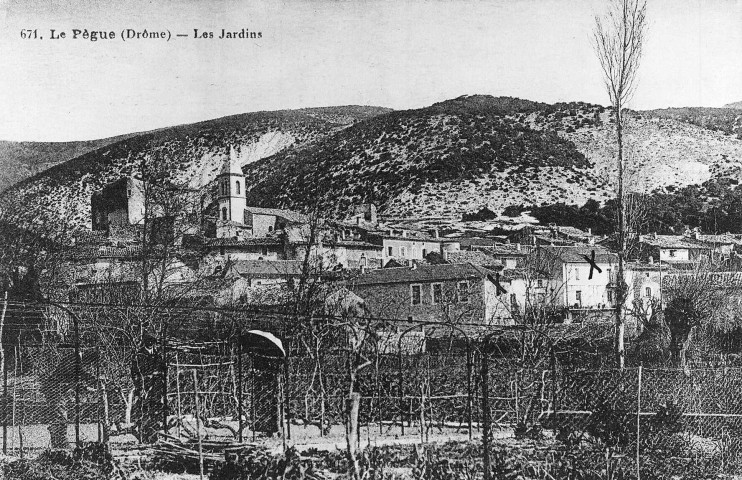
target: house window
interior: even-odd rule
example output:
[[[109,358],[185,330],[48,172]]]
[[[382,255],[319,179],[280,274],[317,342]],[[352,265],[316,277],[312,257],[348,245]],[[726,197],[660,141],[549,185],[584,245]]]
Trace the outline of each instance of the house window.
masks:
[[[542,279],[538,279],[537,282],[537,286],[538,288],[542,288],[543,286],[543,281]]]
[[[608,302],[612,304],[614,301],[614,293],[613,291],[609,291],[607,292]]]
[[[359,266],[363,266],[363,267],[367,266],[367,259],[365,255],[366,254],[361,254],[361,256],[359,260]]]
[[[652,291],[650,287],[646,287],[645,290],[645,296],[647,297],[651,297],[652,295]]]
[[[400,247],[400,256],[402,257],[406,257],[406,247]]]
[[[273,231],[273,226],[268,226],[268,231],[269,233]]]
[[[388,247],[388,256],[393,256],[393,247],[389,246],[391,247]]]
[[[469,301],[469,286],[468,282],[464,281],[463,282],[459,282],[458,287],[458,298],[459,302],[465,303]]]
[[[675,257],[676,255],[676,250],[669,250],[669,256],[671,257]]]
[[[433,304],[437,304],[441,303],[442,299],[442,284],[438,283],[434,283],[436,284],[432,284],[432,294]]]
[[[517,297],[514,293],[510,295],[510,301],[512,308],[516,308],[517,306]]]
[[[414,305],[419,305],[422,303],[421,300],[421,285],[412,285],[411,288],[411,304]]]
[[[225,247],[220,247],[220,255],[224,256],[225,254]]]
[[[576,303],[581,306],[582,304],[582,300],[581,291],[577,290],[579,291],[576,291]]]
[[[579,280],[580,279],[579,274],[579,268],[575,268],[574,273],[575,271],[575,280]]]
[[[235,182],[236,194],[240,195],[238,194],[242,193],[240,191],[240,182],[238,181]]]
[[[228,218],[227,208],[225,207],[223,207],[222,210],[222,220],[227,220]]]
[[[427,251],[424,247],[422,250],[422,258],[425,258],[427,255]]]

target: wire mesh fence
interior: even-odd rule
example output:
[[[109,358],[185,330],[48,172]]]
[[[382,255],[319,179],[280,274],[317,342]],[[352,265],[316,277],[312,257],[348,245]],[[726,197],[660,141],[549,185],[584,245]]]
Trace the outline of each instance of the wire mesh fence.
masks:
[[[329,335],[332,341],[314,344],[293,334],[288,319],[272,320],[231,312],[216,323],[213,313],[198,312],[199,328],[187,330],[171,311],[166,323],[143,341],[133,342],[117,330],[90,327],[96,312],[76,312],[79,325],[61,336],[42,336],[42,342],[4,343],[2,402],[3,451],[14,454],[51,447],[65,448],[80,442],[149,443],[170,438],[199,438],[237,442],[334,447],[345,445],[352,394],[358,394],[357,443],[377,445],[408,438],[413,442],[495,440],[505,438],[528,438],[545,448],[607,459],[605,467],[639,476],[654,468],[657,457],[670,457],[677,462],[704,462],[718,473],[742,473],[742,369],[726,367],[699,369],[640,368],[583,370],[561,368],[558,363],[543,362],[548,368],[526,368],[513,358],[492,358],[477,342],[466,339],[465,348],[404,349],[374,348],[373,342],[355,350],[338,332],[345,324],[327,322],[315,336]],[[242,333],[259,326],[285,340],[286,358],[270,358],[243,350]],[[121,320],[121,313],[108,319]]]

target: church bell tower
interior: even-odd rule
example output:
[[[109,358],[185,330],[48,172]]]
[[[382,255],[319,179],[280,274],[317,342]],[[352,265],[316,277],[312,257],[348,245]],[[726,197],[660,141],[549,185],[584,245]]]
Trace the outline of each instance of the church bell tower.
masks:
[[[232,222],[240,224],[244,223],[244,213],[246,206],[245,181],[245,177],[239,164],[239,158],[233,146],[230,146],[230,150],[229,157],[226,159],[221,171],[217,177],[218,201],[218,208],[217,237],[229,236],[221,232],[219,226],[225,226]]]

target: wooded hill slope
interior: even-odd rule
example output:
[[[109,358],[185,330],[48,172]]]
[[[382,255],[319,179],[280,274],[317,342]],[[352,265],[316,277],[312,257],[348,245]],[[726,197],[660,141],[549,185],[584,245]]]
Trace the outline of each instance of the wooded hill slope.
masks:
[[[21,212],[29,224],[66,221],[81,229],[90,225],[90,195],[112,180],[137,172],[143,162],[166,157],[172,175],[195,188],[210,188],[231,145],[239,146],[249,201],[252,205],[306,210],[319,209],[323,215],[343,217],[350,206],[363,202],[376,202],[383,214],[395,217],[434,217],[447,221],[459,221],[464,213],[480,211],[484,206],[497,213],[508,207],[562,203],[581,205],[591,199],[601,203],[615,195],[615,138],[608,108],[579,102],[548,104],[513,98],[476,95],[447,100],[421,109],[397,111],[376,107],[339,107],[250,113],[139,134],[99,148],[26,179],[0,195],[0,205]],[[731,121],[729,109],[699,109],[701,117],[668,111],[628,112],[626,133],[631,189],[642,192],[666,192],[716,179],[727,179],[729,188],[736,188],[742,174],[742,140],[715,125]]]

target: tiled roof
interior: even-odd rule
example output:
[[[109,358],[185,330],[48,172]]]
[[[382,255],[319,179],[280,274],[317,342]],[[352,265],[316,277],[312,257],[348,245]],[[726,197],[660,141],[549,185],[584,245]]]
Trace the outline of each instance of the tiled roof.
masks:
[[[245,277],[256,276],[297,276],[301,274],[302,268],[302,262],[293,260],[276,261],[260,260],[244,260],[242,261],[236,261],[231,267],[232,270]]]
[[[87,259],[110,258],[134,258],[141,255],[141,246],[116,247],[108,246],[83,246],[81,247],[71,247],[64,255],[65,258],[78,260]]]
[[[482,278],[494,273],[486,269],[469,263],[463,264],[421,265],[415,267],[401,267],[377,269],[368,272],[348,281],[348,285],[365,285],[384,284],[405,283],[426,282],[475,278]]]
[[[492,255],[503,256],[525,256],[527,253],[525,248],[518,249],[518,244],[504,244],[493,247],[479,247],[476,249],[480,250],[480,249]]]
[[[497,267],[502,268],[503,264],[495,258],[481,250],[474,250],[472,251],[463,250],[459,251],[447,252],[447,261],[454,264],[465,263],[470,263],[477,265],[488,267]]]
[[[569,226],[559,226],[554,228],[556,228],[557,234],[562,234],[570,236],[580,237],[584,237],[586,238],[592,235],[587,232],[583,231],[575,227]]]
[[[377,229],[369,232],[369,233],[384,239],[389,239],[411,241],[440,242],[438,243],[459,243],[460,239],[454,238],[435,237],[427,233],[422,231],[398,228],[389,228],[385,229]],[[399,231],[402,230],[406,232],[406,237],[400,234],[394,233]]]
[[[267,208],[253,207],[252,206],[245,208],[245,211],[254,214],[280,217],[294,223],[307,223],[309,220],[307,216],[303,214],[289,210]]]
[[[603,247],[591,245],[581,245],[563,246],[548,246],[542,247],[542,250],[553,255],[564,263],[589,263],[585,256],[592,257],[592,252],[595,251],[595,259],[596,263],[617,263],[618,256]]]
[[[625,270],[642,271],[659,271],[660,269],[663,271],[672,270],[673,266],[665,262],[666,263],[653,262],[655,263],[631,262],[626,262]]]
[[[709,234],[699,234],[697,239],[703,242],[715,244],[734,244],[738,245],[742,244],[742,239],[738,238],[731,234],[721,234],[717,235]]]
[[[661,248],[692,249],[708,249],[712,246],[702,241],[696,240],[686,236],[680,235],[661,235],[652,234],[648,235],[640,235],[640,242],[656,247]]]
[[[472,246],[483,247],[491,247],[498,246],[504,243],[504,240],[491,238],[467,237],[469,238],[459,238],[458,241],[462,248],[468,248]]]
[[[720,288],[729,288],[742,289],[742,272],[692,272],[690,273],[685,273],[669,274],[663,278],[663,285],[665,286],[682,281],[683,278],[698,277],[698,282],[703,283],[707,282],[709,286]]]
[[[232,246],[236,247],[243,246],[268,246],[281,245],[281,241],[279,239],[271,237],[258,237],[254,238],[244,238],[240,239],[230,238],[222,238],[208,239],[206,242],[206,246],[211,247],[223,247]]]
[[[378,245],[367,242],[354,240],[338,240],[336,241],[331,241],[326,243],[326,245],[331,247],[334,246],[350,247],[359,248],[370,248],[382,250],[382,245]]]

